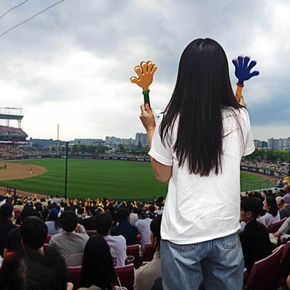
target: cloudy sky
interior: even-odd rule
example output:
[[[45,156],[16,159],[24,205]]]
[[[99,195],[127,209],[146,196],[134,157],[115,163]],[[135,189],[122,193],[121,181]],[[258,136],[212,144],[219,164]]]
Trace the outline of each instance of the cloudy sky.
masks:
[[[143,99],[139,88],[129,82],[130,76],[134,75],[133,67],[143,60],[151,60],[157,64],[158,68],[151,90],[151,101],[153,108],[161,110],[167,105],[175,83],[179,58],[186,45],[194,39],[209,37],[218,41],[226,51],[229,60],[241,54],[257,59],[260,76],[247,83],[244,92],[245,99],[249,109],[255,138],[265,140],[271,137],[290,137],[290,2],[286,0],[247,0],[241,1],[219,0],[137,0],[67,0],[12,31],[0,37],[0,107],[22,107],[24,116],[21,127],[33,138],[56,138],[56,127],[60,123],[60,136],[62,140],[70,140],[76,138],[103,138],[114,135],[125,138],[134,137],[135,133],[144,131],[139,120],[139,106]],[[0,8],[0,35],[8,29],[58,1],[54,0],[30,0],[3,17],[3,14],[24,0],[1,0]],[[231,61],[230,68],[233,87],[236,81]]]

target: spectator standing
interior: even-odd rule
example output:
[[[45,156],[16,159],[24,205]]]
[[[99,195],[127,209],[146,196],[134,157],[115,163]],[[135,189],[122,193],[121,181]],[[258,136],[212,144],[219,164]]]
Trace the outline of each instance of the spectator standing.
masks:
[[[147,104],[141,106],[141,120],[146,130],[149,144],[152,168],[155,176],[162,183],[169,183],[162,220],[161,233],[162,238],[161,245],[162,277],[164,290],[179,290],[181,284],[183,289],[197,289],[202,281],[206,289],[226,290],[243,289],[243,255],[238,233],[240,226],[240,164],[242,156],[249,155],[255,150],[248,113],[244,106],[243,98],[236,99],[231,87],[227,59],[224,51],[218,43],[210,39],[196,39],[188,45],[181,56],[175,89],[157,128],[151,107]],[[247,74],[243,69],[248,66],[249,58],[240,57],[235,62],[237,75],[244,80],[240,73]],[[142,63],[142,70],[138,70],[140,79],[150,78],[150,73],[154,70],[151,64]],[[215,183],[215,189],[209,196],[208,189]]]

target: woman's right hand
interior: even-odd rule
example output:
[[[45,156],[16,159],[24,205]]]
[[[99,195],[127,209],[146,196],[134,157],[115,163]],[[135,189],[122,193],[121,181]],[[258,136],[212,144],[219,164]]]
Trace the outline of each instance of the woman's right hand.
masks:
[[[150,106],[147,103],[140,106],[141,111],[140,118],[143,125],[146,130],[147,134],[149,132],[154,132],[156,127],[155,118],[152,110]]]

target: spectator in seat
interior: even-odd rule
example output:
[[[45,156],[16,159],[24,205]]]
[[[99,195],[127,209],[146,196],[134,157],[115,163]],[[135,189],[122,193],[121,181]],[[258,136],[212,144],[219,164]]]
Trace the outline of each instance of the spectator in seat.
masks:
[[[272,246],[269,237],[269,235],[265,226],[256,220],[263,206],[262,201],[254,197],[250,197],[243,200],[241,206],[241,221],[244,221],[246,224],[244,231],[240,234],[240,238],[242,246],[244,257],[245,262],[245,266],[249,272],[255,262],[266,257],[271,254],[272,250]]]
[[[67,270],[64,260],[56,250],[50,249],[44,252],[43,247],[47,234],[47,227],[43,220],[36,216],[31,216],[26,218],[25,218],[21,225],[20,229],[23,246],[19,251],[8,256],[4,259],[2,269],[2,275],[0,279],[0,289],[10,290],[34,290],[42,289],[46,290],[59,289],[59,290],[72,289],[72,283],[67,284]]]
[[[140,210],[138,216],[138,220],[135,224],[140,234],[141,238],[141,242],[142,254],[146,244],[150,244],[151,243],[150,238],[151,235],[150,226],[152,219],[149,218],[146,213],[145,210]]]
[[[48,230],[46,225],[41,218],[34,216],[30,216],[32,217],[27,217],[23,222],[20,227],[21,236],[23,247],[26,250],[37,250],[41,252],[43,252],[43,246],[45,242],[47,236]]]
[[[113,263],[113,259],[110,252],[110,249],[107,243],[101,235],[97,234],[98,235],[90,237],[85,247],[82,266],[81,281],[81,287],[90,287],[93,285],[97,287],[92,287],[92,289],[101,289],[116,290],[121,288],[113,285],[116,283],[117,277],[115,272]]]
[[[47,219],[47,221],[45,222],[48,228],[48,235],[54,235],[58,233],[62,232],[61,226],[58,217],[58,209],[55,207],[54,207],[50,209]]]
[[[129,214],[128,210],[124,207],[122,207],[118,209],[117,214],[118,225],[113,228],[111,232],[111,236],[121,235],[125,237],[127,246],[137,244],[137,239],[138,231],[136,227],[131,225],[129,222]]]
[[[12,222],[13,210],[13,205],[9,203],[5,203],[1,206],[0,211],[0,254],[3,258],[3,255],[4,249],[8,235],[9,232],[17,226]]]
[[[126,249],[127,251],[126,243],[126,239],[121,235],[111,236],[110,234],[112,227],[112,219],[111,214],[107,212],[104,212],[96,216],[96,229],[98,234],[102,235],[108,244],[110,248],[112,257],[113,257],[114,261],[114,266],[125,266],[125,264],[127,256]]]
[[[72,290],[74,286],[70,283],[67,283],[67,271],[65,263],[62,257],[54,250],[49,250],[43,253],[36,251],[28,251],[30,252],[19,250],[21,251],[14,255],[8,260],[4,260],[2,267],[2,272],[0,280],[0,289],[7,290]]]
[[[4,251],[4,257],[6,253],[10,251],[15,252],[21,248],[22,247],[21,238],[21,232],[20,227],[16,227],[10,231],[7,238],[6,245]],[[33,207],[29,205],[25,205],[20,215],[20,219],[21,223],[22,224],[26,218],[33,216],[37,217],[38,215],[35,209],[33,209]]]
[[[138,219],[138,214],[134,212],[134,208],[132,204],[129,204],[127,208],[128,208],[129,214],[129,220],[131,225],[135,226],[135,224]]]
[[[57,250],[64,258],[67,266],[77,266],[81,265],[82,261],[83,254],[84,248],[89,237],[88,236],[83,226],[78,223],[78,218],[75,212],[68,209],[63,212],[60,218],[60,223],[64,232],[52,236],[49,242],[49,247]]]
[[[263,208],[265,211],[266,209],[266,214],[262,216],[258,219],[259,222],[263,224],[267,227],[276,222],[280,221],[280,215],[278,209],[276,200],[274,196],[273,195],[269,195],[269,197],[268,195],[264,201]]]
[[[276,200],[279,211],[280,217],[280,219],[284,219],[286,216],[286,218],[290,216],[290,204],[285,203],[285,201],[283,197],[279,196],[275,198],[277,199]]]
[[[160,252],[160,248],[161,232],[160,234],[161,222],[162,216],[160,215],[153,219],[150,224],[151,234],[151,242],[156,251],[154,255],[153,260],[149,262],[135,271],[135,277],[134,290],[151,290],[154,284],[155,280],[161,276],[161,267]]]
[[[86,230],[95,230],[96,228],[95,218],[97,214],[98,213],[97,208],[96,206],[93,206],[89,208],[89,212],[90,216],[89,217],[84,219],[82,223],[82,224]]]

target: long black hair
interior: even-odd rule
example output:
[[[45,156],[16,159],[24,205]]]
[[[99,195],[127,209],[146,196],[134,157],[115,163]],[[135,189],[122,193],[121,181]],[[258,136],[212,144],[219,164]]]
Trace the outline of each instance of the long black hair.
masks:
[[[177,118],[179,122],[176,142],[173,148],[176,153],[180,168],[187,160],[190,173],[199,174],[207,177],[212,169],[217,175],[221,169],[221,162],[223,131],[222,114],[223,109],[241,108],[234,95],[230,82],[227,59],[224,50],[215,40],[208,39],[197,39],[193,41],[187,46],[182,54],[180,61],[176,85],[172,96],[164,112],[164,116],[161,123],[160,133],[163,143],[165,143],[166,137],[173,129],[173,125]]]
[[[112,284],[116,282],[117,279],[113,263],[113,259],[111,255],[109,246],[105,240],[101,235],[97,234],[96,236],[92,236],[88,241],[85,247],[84,251],[82,267],[81,282],[81,286],[85,287],[89,287],[93,285],[97,286],[103,289],[112,289]]]

